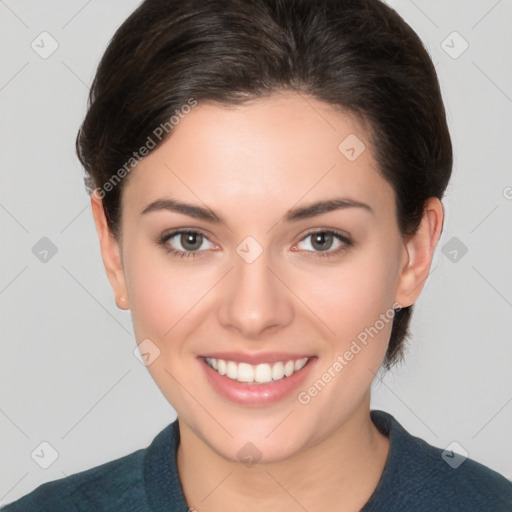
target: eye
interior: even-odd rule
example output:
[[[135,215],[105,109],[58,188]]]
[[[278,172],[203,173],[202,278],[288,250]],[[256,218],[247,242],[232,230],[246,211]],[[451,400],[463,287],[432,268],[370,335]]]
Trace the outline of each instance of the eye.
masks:
[[[308,252],[314,252],[316,256],[324,257],[337,255],[349,247],[353,245],[353,243],[349,238],[334,231],[326,230],[308,233],[299,243],[305,243],[307,253]],[[326,253],[324,254],[317,254],[319,253]],[[334,250],[330,250],[334,247]],[[307,243],[306,241],[310,239]]]
[[[166,251],[176,257],[194,258],[198,257],[198,253],[204,252],[208,247],[204,247],[208,238],[200,232],[192,230],[180,230],[163,235],[157,242],[164,247]]]
[[[174,257],[183,258],[197,258],[207,249],[208,241],[213,247],[216,247],[205,235],[198,231],[186,229],[182,229],[161,236],[157,241],[166,251]],[[324,257],[337,255],[354,244],[348,237],[331,230],[320,230],[309,233],[300,240],[299,244],[305,243],[306,247],[298,249],[314,253],[314,257]]]

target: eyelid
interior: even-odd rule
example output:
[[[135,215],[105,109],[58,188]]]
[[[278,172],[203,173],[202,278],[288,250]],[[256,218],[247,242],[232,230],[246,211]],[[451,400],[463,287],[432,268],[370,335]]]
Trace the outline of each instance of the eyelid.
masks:
[[[302,235],[301,241],[308,236],[318,233],[331,233],[336,235],[348,241],[351,241],[351,236],[347,233],[343,231],[333,228],[329,228],[325,227],[327,228],[311,228],[313,229],[307,231],[304,235]]]
[[[200,235],[207,241],[215,246],[218,245],[210,240],[210,235],[208,235],[202,230],[198,228],[177,228],[164,233],[158,237],[157,242],[163,245],[168,244],[169,240],[179,235],[187,234],[192,233],[190,234]],[[180,252],[195,253],[205,252],[205,250],[191,251],[184,251],[176,249],[176,252]]]
[[[159,236],[156,240],[157,244],[163,246],[166,251],[177,257],[183,257],[196,258],[203,254],[209,250],[186,251],[167,246],[169,240],[179,235],[190,233],[200,235],[212,244],[218,247],[215,243],[211,241],[209,235],[205,234],[200,228],[175,228]],[[307,238],[312,235],[320,233],[333,235],[342,245],[334,250],[317,251],[305,250],[304,252],[309,253],[317,257],[335,256],[345,250],[349,247],[355,245],[350,235],[333,228],[313,228],[305,233],[293,247],[298,243],[302,242]]]
[[[163,250],[167,255],[176,260],[183,258],[186,259],[195,260],[205,255],[206,250],[192,251],[186,251],[174,248],[169,244],[169,240],[179,235],[189,233],[199,234],[209,240],[209,239],[199,228],[177,228],[162,232],[164,233],[158,235],[153,240],[157,247]]]
[[[333,250],[329,249],[324,251],[315,251],[307,250],[304,252],[310,253],[321,256],[326,255],[335,255],[355,244],[350,235],[333,228],[314,228],[303,235],[297,243],[300,243],[312,235],[320,233],[333,235],[341,244],[341,246]]]

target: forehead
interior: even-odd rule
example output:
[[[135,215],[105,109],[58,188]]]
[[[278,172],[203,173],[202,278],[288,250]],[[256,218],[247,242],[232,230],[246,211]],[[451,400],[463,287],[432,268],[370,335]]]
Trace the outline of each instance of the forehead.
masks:
[[[367,131],[362,123],[354,116],[334,110],[331,106],[310,97],[295,93],[285,92],[234,106],[200,102],[174,126],[170,137],[139,163],[132,173],[123,195],[128,203],[141,211],[147,203],[168,195],[228,208],[228,204],[259,215],[263,204],[287,209],[301,201],[307,202],[341,195],[356,200],[373,203],[376,207],[388,208],[393,192],[389,185],[378,173]]]

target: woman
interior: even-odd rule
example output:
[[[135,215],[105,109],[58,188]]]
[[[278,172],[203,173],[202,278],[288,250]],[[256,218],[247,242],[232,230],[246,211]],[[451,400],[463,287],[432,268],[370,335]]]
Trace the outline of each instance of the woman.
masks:
[[[393,10],[377,0],[213,0],[146,0],[117,31],[99,66],[90,97],[90,107],[77,139],[78,155],[84,166],[104,264],[118,307],[130,310],[141,356],[157,384],[179,416],[157,436],[150,447],[89,470],[44,485],[4,509],[8,512],[27,510],[212,511],[248,510],[439,511],[506,511],[512,505],[512,484],[499,474],[471,459],[450,466],[442,451],[407,433],[389,413],[370,410],[370,386],[381,365],[388,369],[401,358],[413,306],[422,291],[443,226],[442,199],[452,171],[452,148],[435,70],[417,35]]]

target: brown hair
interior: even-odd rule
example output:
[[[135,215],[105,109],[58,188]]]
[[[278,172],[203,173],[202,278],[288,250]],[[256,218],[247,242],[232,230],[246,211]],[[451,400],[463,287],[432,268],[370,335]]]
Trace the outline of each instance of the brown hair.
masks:
[[[416,233],[421,220],[425,201],[430,197],[442,199],[452,171],[452,147],[436,72],[429,56],[418,36],[394,10],[377,0],[145,0],[116,31],[100,63],[90,91],[88,112],[77,136],[77,153],[86,171],[86,185],[89,192],[99,186],[109,228],[119,239],[122,189],[129,171],[126,165],[159,126],[169,125],[169,119],[193,99],[234,105],[287,89],[310,95],[335,107],[354,114],[367,123],[380,172],[395,190],[397,222],[404,237]],[[413,305],[395,311],[385,366],[389,368],[402,357]]]

